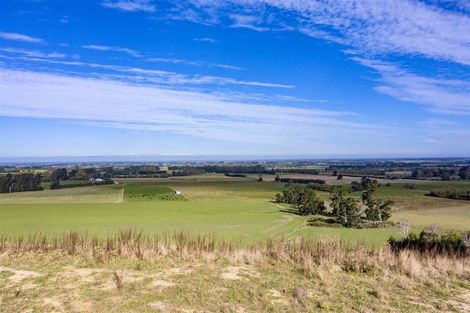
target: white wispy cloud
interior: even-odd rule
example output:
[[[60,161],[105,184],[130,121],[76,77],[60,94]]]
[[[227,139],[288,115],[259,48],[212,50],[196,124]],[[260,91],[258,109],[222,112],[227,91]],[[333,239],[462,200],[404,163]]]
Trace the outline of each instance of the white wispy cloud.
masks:
[[[38,38],[29,36],[24,34],[16,33],[4,32],[0,32],[0,38],[3,39],[8,40],[25,42],[34,43],[42,43],[45,41],[42,39]]]
[[[408,0],[399,1],[389,0],[384,1],[352,0],[337,1],[331,0],[313,0],[309,1],[297,0],[230,0],[223,2],[199,0],[193,0],[187,2],[204,12],[199,15],[201,19],[208,15],[210,21],[221,21],[213,15],[224,16],[231,12],[244,12],[230,15],[233,25],[250,28],[254,30],[263,31],[283,26],[291,30],[297,30],[312,36],[340,42],[350,45],[359,51],[378,54],[385,53],[398,53],[422,56],[440,60],[446,60],[462,64],[470,65],[470,32],[465,30],[470,29],[470,16],[464,13],[446,10],[420,1]]]
[[[224,69],[231,70],[242,70],[243,68],[237,66],[224,64],[215,63],[211,63],[203,61],[198,61],[190,60],[175,58],[159,58],[153,57],[155,58],[147,58],[146,60],[150,62],[165,63],[180,64],[196,66],[204,66]]]
[[[150,62],[156,62],[178,64],[184,64],[189,65],[202,66],[203,64],[202,62],[198,61],[193,61],[184,59],[172,58],[159,58],[156,57],[152,58],[147,58],[146,60]]]
[[[137,11],[150,12],[150,13],[156,11],[156,7],[150,2],[152,1],[142,0],[120,0],[116,1],[106,1],[102,2],[102,5],[107,8],[116,9],[124,11],[136,12]]]
[[[199,42],[216,43],[217,43],[217,40],[216,40],[212,38],[207,37],[204,37],[200,38],[194,38],[193,41]]]
[[[66,56],[65,54],[56,52],[43,52],[35,50],[23,49],[8,47],[6,48],[0,48],[0,51],[6,52],[8,53],[18,55],[16,54],[23,55],[28,57],[37,58],[65,58]]]
[[[120,77],[122,80],[131,81],[142,83],[149,83],[179,86],[192,85],[235,85],[274,88],[294,88],[294,86],[285,84],[266,82],[240,80],[228,77],[205,75],[190,75],[167,71],[118,65],[93,63],[84,62],[41,58],[23,57],[12,57],[0,55],[0,58],[12,60],[16,60],[30,62],[38,62],[50,64],[63,65],[78,67],[84,67],[127,74]],[[86,70],[86,75],[94,74]],[[52,67],[50,70],[54,70]]]
[[[141,53],[135,50],[123,47],[108,46],[102,45],[97,45],[91,44],[89,45],[83,45],[82,48],[86,49],[102,51],[109,51],[125,53],[134,57],[141,57]]]
[[[337,133],[355,134],[381,128],[342,119],[349,115],[342,112],[258,104],[238,101],[227,95],[223,96],[209,93],[177,90],[153,86],[133,84],[109,79],[96,79],[46,73],[0,69],[1,84],[0,91],[3,96],[0,102],[2,116],[32,117],[39,118],[53,118],[82,121],[94,126],[165,132],[194,136],[209,139],[257,143],[273,143],[284,140],[309,141],[335,129]]]
[[[439,79],[421,76],[411,73],[393,64],[381,61],[359,58],[352,58],[361,64],[377,71],[381,76],[378,80],[378,84],[375,89],[381,93],[386,94],[401,100],[428,105],[431,110],[439,113],[462,114],[470,114],[470,82],[462,80]]]
[[[241,28],[245,28],[257,31],[266,31],[270,30],[270,28],[261,26],[258,25],[264,21],[261,17],[253,15],[246,15],[234,14],[230,16],[233,21],[231,25],[231,27]]]
[[[152,57],[145,60],[149,62],[180,64],[196,66],[204,66],[224,69],[231,70],[242,70],[243,68],[237,66],[224,64],[190,60],[178,58]],[[102,45],[96,45],[92,44],[90,45],[83,45],[82,48],[86,49],[102,51],[108,51],[124,53],[128,54],[134,57],[142,57],[142,53],[138,51],[131,49],[123,47],[119,47]]]

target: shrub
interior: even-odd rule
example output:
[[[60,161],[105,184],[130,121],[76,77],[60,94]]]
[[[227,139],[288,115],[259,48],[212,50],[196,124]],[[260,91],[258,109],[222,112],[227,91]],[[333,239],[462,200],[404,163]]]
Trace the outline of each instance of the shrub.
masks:
[[[331,192],[334,186],[332,185],[323,184],[315,183],[309,183],[307,187],[308,188],[315,190],[326,192]]]
[[[392,236],[388,241],[388,242],[393,251],[398,252],[402,250],[414,250],[423,253],[434,255],[441,254],[459,256],[461,257],[470,255],[470,245],[468,245],[468,238],[470,238],[470,232],[463,233],[451,232],[440,234],[436,227],[431,226],[426,229],[422,230],[419,234],[411,233],[403,239],[396,239]]]
[[[325,180],[317,179],[312,179],[294,178],[280,178],[279,181],[283,182],[292,183],[309,184],[307,183],[325,184],[326,184],[326,182]]]
[[[342,225],[338,223],[337,222],[336,220],[332,218],[320,217],[311,217],[313,218],[309,218],[307,222],[309,226],[324,227],[341,227]]]
[[[350,186],[352,191],[354,192],[358,191],[362,191],[363,189],[362,185],[360,185],[362,184],[356,181],[352,181],[354,182],[351,182]]]
[[[247,175],[243,174],[226,173],[225,173],[224,175],[228,177],[247,177]]]

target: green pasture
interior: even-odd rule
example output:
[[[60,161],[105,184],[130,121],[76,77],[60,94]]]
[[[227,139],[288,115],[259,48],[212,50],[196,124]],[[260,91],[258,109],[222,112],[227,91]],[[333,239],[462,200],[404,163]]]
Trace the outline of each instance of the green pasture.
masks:
[[[372,245],[381,245],[392,235],[397,235],[397,230],[393,228],[360,230],[355,229],[308,226],[304,218],[288,212],[287,207],[272,202],[275,193],[282,190],[284,184],[270,181],[257,182],[256,177],[238,178],[231,178],[220,175],[202,175],[165,179],[118,179],[118,184],[9,194],[0,194],[0,235],[17,235],[38,232],[57,234],[71,230],[102,236],[112,234],[118,230],[131,227],[150,233],[162,234],[178,231],[194,234],[209,234],[221,239],[243,243],[248,243],[269,238],[282,239],[294,239],[301,236],[316,238],[324,236],[340,237],[350,242],[363,241]],[[400,184],[380,188],[378,194],[395,200],[397,204],[392,220],[408,219],[418,229],[430,224],[438,224],[444,229],[469,230],[470,221],[470,202],[432,198],[423,195],[431,188],[435,188],[437,183],[421,184],[414,189],[406,189]],[[322,198],[327,199],[328,194],[320,193]],[[183,195],[176,195],[174,191],[180,191]],[[464,184],[460,189],[470,185]]]

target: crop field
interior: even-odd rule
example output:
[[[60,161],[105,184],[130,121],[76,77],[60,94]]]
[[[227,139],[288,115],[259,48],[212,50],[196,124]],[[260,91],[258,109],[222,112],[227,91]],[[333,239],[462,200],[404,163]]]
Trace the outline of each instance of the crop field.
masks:
[[[219,174],[204,175],[161,179],[118,179],[119,184],[6,194],[0,195],[0,234],[10,236],[40,232],[53,235],[73,230],[92,235],[105,236],[121,229],[133,228],[155,234],[173,233],[178,230],[190,234],[203,234],[236,243],[247,244],[272,238],[279,239],[294,239],[301,236],[309,238],[328,237],[339,237],[349,242],[363,241],[368,244],[376,246],[382,245],[391,235],[398,235],[398,230],[391,227],[380,229],[357,229],[308,226],[305,218],[290,213],[287,206],[274,203],[273,198],[275,194],[283,189],[284,184],[271,181],[257,182],[255,176],[243,178],[226,177]],[[405,189],[401,183],[394,183],[389,187],[379,187],[378,196],[388,197],[395,201],[393,220],[409,219],[416,230],[434,223],[444,229],[467,230],[470,223],[470,202],[424,196],[430,189],[451,186],[464,189],[469,188],[470,184],[447,182],[422,182],[413,189]],[[319,192],[320,196],[326,200],[329,194]],[[182,195],[177,195],[174,191],[179,191]],[[360,192],[353,195],[359,197]]]

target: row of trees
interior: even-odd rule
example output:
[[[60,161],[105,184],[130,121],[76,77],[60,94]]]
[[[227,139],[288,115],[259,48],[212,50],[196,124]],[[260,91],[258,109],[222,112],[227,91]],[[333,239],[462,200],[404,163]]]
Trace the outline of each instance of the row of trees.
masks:
[[[386,222],[391,216],[392,200],[376,198],[375,194],[378,188],[378,182],[366,177],[360,182],[365,186],[361,196],[362,206],[359,200],[350,196],[350,190],[343,186],[332,186],[329,197],[331,210],[327,210],[325,203],[316,193],[313,189],[290,183],[286,184],[286,189],[281,193],[276,194],[275,201],[279,203],[286,203],[290,204],[297,210],[299,215],[313,215],[318,214],[333,217],[337,223],[347,227],[355,227],[366,222]]]
[[[3,193],[15,192],[30,191],[42,190],[41,183],[41,175],[37,174],[27,173],[20,174],[8,174],[0,176],[0,192]]]
[[[320,184],[326,184],[326,181],[321,179],[316,179],[298,178],[282,178],[277,175],[275,178],[275,181],[280,182],[289,182],[305,184],[311,183]]]
[[[43,174],[43,181],[50,182],[54,181],[77,180],[84,180],[100,178],[105,179],[111,179],[112,173],[112,167],[108,168],[101,169],[91,168],[76,168],[69,170],[66,168],[58,168],[49,171]]]
[[[177,172],[184,171],[190,173],[190,172],[207,173],[221,173],[244,174],[276,174],[272,169],[268,169],[261,165],[210,165],[192,166],[188,166],[169,166],[168,169]]]
[[[414,178],[432,178],[439,177],[443,180],[449,180],[457,176],[463,180],[470,180],[470,166],[464,166],[460,168],[453,168],[431,167],[426,167],[413,170],[411,176]]]

